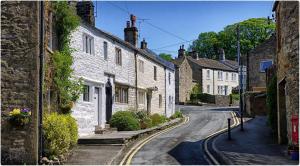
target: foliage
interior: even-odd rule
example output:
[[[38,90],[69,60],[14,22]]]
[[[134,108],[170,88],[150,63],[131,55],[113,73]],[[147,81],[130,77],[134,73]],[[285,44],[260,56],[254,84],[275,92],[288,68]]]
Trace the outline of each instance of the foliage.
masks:
[[[43,130],[45,147],[45,151],[47,156],[57,156],[65,153],[68,152],[69,148],[77,143],[78,135],[78,131],[76,122],[74,118],[72,118],[70,114],[65,115],[54,112],[54,113],[49,114],[45,114],[43,117]]]
[[[29,123],[30,121],[31,111],[29,109],[25,108],[22,109],[18,108],[14,108],[13,110],[9,112],[9,119],[12,124],[18,126],[23,126]]]
[[[252,18],[241,22],[226,26],[223,30],[217,33],[215,32],[208,32],[200,33],[197,40],[196,39],[190,47],[189,50],[195,49],[201,57],[206,57],[212,59],[218,59],[218,55],[220,54],[219,49],[222,48],[224,49],[227,60],[228,59],[235,60],[236,56],[237,43],[236,30],[238,23],[240,27],[240,38],[241,54],[244,55],[257,46],[269,38],[273,34],[275,30],[275,23],[265,18]]]
[[[191,94],[190,96],[190,100],[193,101],[198,100],[202,102],[209,103],[213,103],[215,102],[215,98],[214,95],[212,95],[205,93],[202,93],[198,94]]]
[[[191,94],[200,94],[201,92],[201,85],[198,83],[196,83],[193,87],[191,91]]]
[[[183,115],[181,111],[176,111],[170,118],[170,119],[183,118]]]
[[[152,122],[151,118],[147,115],[146,111],[140,110],[142,111],[139,111],[135,112],[135,114],[139,122],[141,130],[142,129],[144,129],[152,127]]]
[[[232,98],[232,100],[239,101],[240,97],[240,95],[238,94],[230,94]]]
[[[71,102],[75,102],[79,97],[83,90],[82,85],[82,80],[78,80],[72,77],[73,70],[71,67],[73,63],[73,58],[71,54],[73,50],[69,47],[70,41],[70,36],[72,32],[80,23],[80,19],[77,15],[74,9],[69,5],[67,1],[56,1],[53,3],[53,7],[55,15],[55,29],[58,39],[58,47],[59,51],[54,52],[52,59],[53,67],[54,79],[53,77],[55,91],[58,91],[61,111],[62,110],[67,113],[71,110],[70,105]]]
[[[159,55],[159,56],[167,61],[172,61],[173,59],[171,54],[162,53],[160,54]]]
[[[267,90],[266,99],[268,111],[268,123],[271,127],[274,132],[278,131],[277,130],[277,96],[277,80],[276,76],[273,76],[270,81],[268,85],[267,86]]]
[[[154,126],[158,125],[167,121],[167,118],[164,116],[157,113],[154,114],[150,116],[150,117],[152,121],[152,126]]]
[[[138,130],[140,129],[139,122],[136,116],[133,112],[129,111],[119,111],[114,114],[113,115],[110,121],[110,125],[113,127],[115,127],[120,131],[127,131]]]

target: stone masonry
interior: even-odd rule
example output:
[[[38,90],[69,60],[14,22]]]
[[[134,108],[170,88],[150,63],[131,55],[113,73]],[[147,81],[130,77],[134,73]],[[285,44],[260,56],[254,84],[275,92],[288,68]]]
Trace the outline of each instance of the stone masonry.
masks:
[[[276,13],[276,23],[277,47],[276,51],[277,59],[277,87],[278,119],[278,133],[279,143],[292,143],[292,132],[291,119],[292,115],[299,117],[299,2],[295,1],[276,1],[273,9]],[[288,142],[284,141],[286,136]]]
[[[36,164],[38,160],[37,154],[37,143],[38,139],[37,135],[38,85],[38,76],[39,71],[38,67],[39,51],[39,2],[2,1],[1,4],[1,103],[1,164]],[[23,128],[17,128],[11,125],[8,121],[8,115],[11,110],[16,107],[21,108],[28,108],[32,111],[31,122]]]

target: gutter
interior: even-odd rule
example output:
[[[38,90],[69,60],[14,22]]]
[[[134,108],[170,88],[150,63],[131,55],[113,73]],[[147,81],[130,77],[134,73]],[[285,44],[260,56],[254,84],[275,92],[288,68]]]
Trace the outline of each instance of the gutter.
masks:
[[[40,53],[39,60],[39,89],[38,87],[39,91],[38,111],[38,125],[39,143],[38,142],[39,149],[39,156],[38,160],[43,157],[44,154],[43,149],[43,133],[42,129],[43,111],[43,88],[44,70],[43,66],[44,64],[44,3],[42,0],[40,3],[40,19],[39,42],[40,42],[39,47],[39,55]]]

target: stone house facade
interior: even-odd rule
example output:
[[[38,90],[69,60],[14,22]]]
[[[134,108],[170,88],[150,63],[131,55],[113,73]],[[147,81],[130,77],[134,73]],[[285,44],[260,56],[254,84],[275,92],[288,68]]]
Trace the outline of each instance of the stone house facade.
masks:
[[[293,1],[276,1],[273,6],[273,10],[276,14],[276,36],[277,46],[276,50],[277,82],[277,100],[278,122],[278,142],[292,144],[292,134],[293,130],[298,133],[294,127],[292,127],[292,118],[293,116],[297,118],[299,117],[299,2]],[[296,119],[297,123],[300,122]]]
[[[193,88],[196,84],[200,85],[202,93],[205,93],[213,95],[227,95],[231,94],[232,88],[237,87],[238,85],[238,76],[237,69],[231,66],[226,65],[220,61],[204,58],[199,58],[195,52],[190,52],[188,57],[185,55],[183,46],[181,46],[179,50],[178,58],[173,61],[176,66],[176,75],[175,79],[176,85],[176,103],[184,103],[189,100],[191,92]]]
[[[247,56],[246,64],[247,68],[248,84],[247,86],[249,91],[266,91],[266,69],[268,68],[275,63],[274,61],[275,57],[276,45],[276,36],[274,35],[267,40],[252,50],[251,50]]]
[[[127,21],[127,25],[124,30],[125,41],[109,33],[99,29],[93,25],[84,20],[76,31],[72,34],[71,43],[71,47],[77,50],[73,53],[74,61],[73,68],[75,77],[83,79],[85,87],[84,92],[80,98],[75,104],[72,114],[77,120],[79,127],[79,132],[80,136],[91,134],[95,131],[95,126],[99,127],[103,129],[110,119],[112,114],[118,111],[122,111],[130,109],[147,111],[150,114],[157,113],[168,116],[174,113],[175,103],[171,100],[172,104],[171,109],[167,109],[170,101],[165,98],[170,96],[175,98],[175,88],[166,95],[166,89],[171,89],[174,84],[174,66],[163,60],[158,58],[157,55],[147,48],[147,43],[143,40],[141,49],[137,47],[137,29],[135,26],[135,16],[131,15],[131,23]],[[170,80],[173,84],[166,84],[166,73],[170,73]]]

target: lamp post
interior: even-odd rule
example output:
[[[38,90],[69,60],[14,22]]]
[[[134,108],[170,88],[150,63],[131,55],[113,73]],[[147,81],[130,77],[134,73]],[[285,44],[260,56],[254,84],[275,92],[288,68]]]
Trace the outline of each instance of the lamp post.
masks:
[[[242,99],[243,85],[243,81],[242,83],[243,77],[243,69],[242,62],[240,56],[240,36],[239,23],[237,26],[237,54],[239,67],[238,71],[239,75],[239,91],[240,101],[239,106],[240,110],[241,124],[241,131],[245,130],[243,128],[243,103]]]

